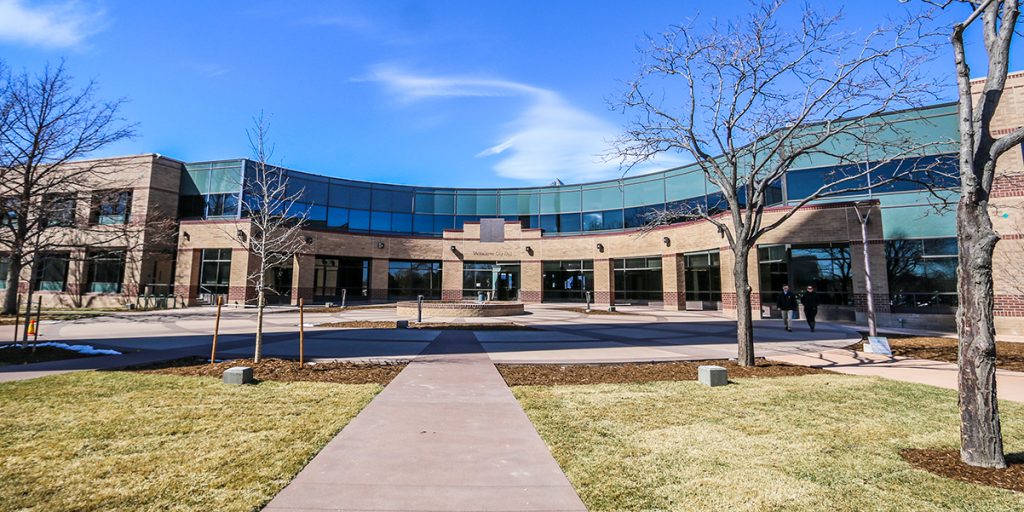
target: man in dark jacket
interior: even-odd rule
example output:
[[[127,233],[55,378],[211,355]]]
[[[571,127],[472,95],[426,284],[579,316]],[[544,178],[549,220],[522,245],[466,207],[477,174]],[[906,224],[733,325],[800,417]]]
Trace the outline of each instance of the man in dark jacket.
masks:
[[[807,286],[806,291],[801,297],[801,302],[804,307],[804,314],[811,331],[814,332],[815,328],[815,319],[819,303],[819,299],[815,291],[813,286]]]
[[[784,320],[784,326],[787,331],[792,332],[791,320],[793,316],[793,312],[797,307],[797,299],[794,293],[790,289],[788,285],[784,285],[782,291],[777,300],[777,307],[780,311]]]

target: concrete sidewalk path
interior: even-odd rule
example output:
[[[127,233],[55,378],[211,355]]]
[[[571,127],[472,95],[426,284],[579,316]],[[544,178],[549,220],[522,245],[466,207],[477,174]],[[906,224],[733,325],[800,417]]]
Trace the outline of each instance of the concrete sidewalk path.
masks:
[[[264,511],[400,511],[462,511],[469,510],[520,511],[587,510],[481,346],[469,331],[447,331],[436,339],[304,468]]]
[[[816,352],[810,351],[766,356],[766,359],[792,364],[820,368],[846,374],[876,376],[896,380],[930,385],[953,390],[958,390],[958,369],[956,364],[940,361],[887,356],[862,352],[846,349],[835,349]],[[1024,402],[1024,373],[1015,371],[997,370],[997,392],[999,399],[1017,402]]]

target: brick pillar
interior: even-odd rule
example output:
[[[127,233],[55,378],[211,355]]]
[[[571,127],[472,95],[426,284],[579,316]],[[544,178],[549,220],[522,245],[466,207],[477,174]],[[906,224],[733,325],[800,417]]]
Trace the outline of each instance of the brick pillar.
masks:
[[[177,254],[177,262],[175,266],[174,287],[174,293],[185,306],[194,306],[197,299],[200,273],[201,257],[201,251],[197,249],[180,249]]]
[[[454,259],[444,260],[442,264],[442,300],[462,300],[463,274],[463,264],[462,260]]]
[[[315,271],[315,256],[311,254],[296,254],[294,258],[292,276],[291,304],[298,305],[298,299],[302,298],[307,304],[313,301],[313,294]]]
[[[370,300],[374,302],[381,301],[386,301],[388,297],[388,276],[389,260],[385,258],[373,258],[370,263],[370,280],[369,284],[370,290]]]
[[[883,240],[869,240],[868,249],[871,262],[872,286],[872,292],[876,314],[890,313],[890,302],[884,246]],[[853,300],[858,323],[866,323],[867,301],[863,246],[862,240],[851,241],[850,247]]]
[[[84,293],[88,293],[88,273],[87,251],[83,248],[75,248],[69,252],[69,257],[67,279],[65,288],[65,292],[71,299],[71,304],[78,304],[83,306],[86,304],[81,304],[81,297]]]
[[[663,290],[663,306],[665,310],[685,310],[685,287],[684,258],[682,254],[665,254],[662,258]]]
[[[735,280],[733,274],[733,268],[735,261],[735,255],[729,246],[720,247],[720,260],[722,295],[722,310],[724,315],[731,318],[736,318],[737,299],[735,288]],[[759,277],[757,263],[756,247],[748,253],[748,281],[751,288],[751,302],[752,318],[757,319],[761,317],[761,307]]]
[[[226,303],[237,304],[250,304],[255,305],[257,295],[255,287],[249,282],[249,274],[259,269],[259,259],[244,249],[234,248],[232,253],[228,296],[226,298]]]
[[[614,297],[615,293],[614,286],[615,282],[614,277],[614,270],[613,260],[609,258],[594,259],[594,306],[604,308],[614,305]]]
[[[521,261],[521,277],[520,300],[525,303],[540,303],[542,300],[543,278],[542,273],[542,261]]]

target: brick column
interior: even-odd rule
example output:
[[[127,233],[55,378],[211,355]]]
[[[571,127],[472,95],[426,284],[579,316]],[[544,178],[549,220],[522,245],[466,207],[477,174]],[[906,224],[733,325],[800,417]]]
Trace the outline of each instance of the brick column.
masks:
[[[444,260],[442,264],[442,300],[462,300],[463,275],[463,264],[462,260],[456,259]]]
[[[542,273],[542,261],[521,261],[521,277],[520,300],[525,303],[540,303],[542,299],[543,278]]]
[[[174,287],[174,292],[186,306],[195,306],[197,298],[200,273],[201,255],[201,251],[197,249],[180,249],[177,254],[177,262],[175,266]]]
[[[239,304],[250,304],[255,305],[257,295],[255,287],[250,283],[248,278],[250,273],[256,271],[260,267],[258,258],[244,249],[234,248],[232,253],[228,296],[226,298],[226,303]]]
[[[724,315],[731,318],[736,318],[737,299],[735,288],[735,280],[733,274],[733,268],[735,261],[735,255],[729,246],[720,247],[721,286],[722,290],[722,310]],[[759,277],[757,264],[756,247],[748,255],[748,281],[751,288],[751,302],[752,318],[757,319],[761,317],[761,307]]]
[[[594,306],[604,308],[614,305],[614,297],[615,293],[614,286],[614,269],[613,260],[609,258],[594,259]]]
[[[384,258],[373,258],[370,263],[370,277],[369,281],[370,292],[369,294],[371,302],[386,301],[388,297],[388,276],[389,260]]]
[[[684,258],[682,254],[664,254],[662,258],[663,290],[663,306],[665,310],[685,310],[685,287]]]
[[[299,298],[303,298],[306,304],[312,302],[314,296],[313,292],[315,272],[315,255],[309,254],[296,254],[293,261],[292,282],[291,303],[297,306]]]

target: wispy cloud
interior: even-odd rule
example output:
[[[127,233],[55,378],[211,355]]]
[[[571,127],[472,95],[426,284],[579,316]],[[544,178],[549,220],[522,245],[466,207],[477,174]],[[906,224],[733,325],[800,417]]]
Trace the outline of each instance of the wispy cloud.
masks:
[[[104,12],[96,7],[88,8],[78,1],[71,0],[52,2],[40,5],[29,5],[21,0],[0,0],[0,41],[4,41],[33,46],[60,48],[74,47],[82,44],[87,37],[99,31],[103,23]]]
[[[585,181],[619,176],[621,171],[617,163],[607,161],[603,156],[608,152],[609,142],[619,134],[619,128],[605,120],[574,106],[557,92],[523,83],[499,79],[459,76],[429,76],[412,74],[390,67],[378,67],[371,73],[369,80],[379,82],[403,101],[417,101],[432,98],[489,97],[514,97],[528,100],[525,109],[516,117],[505,124],[505,133],[491,146],[483,149],[475,156],[482,159],[497,158],[492,168],[499,176],[544,184],[556,178],[566,181]],[[669,165],[664,161],[652,165]]]

